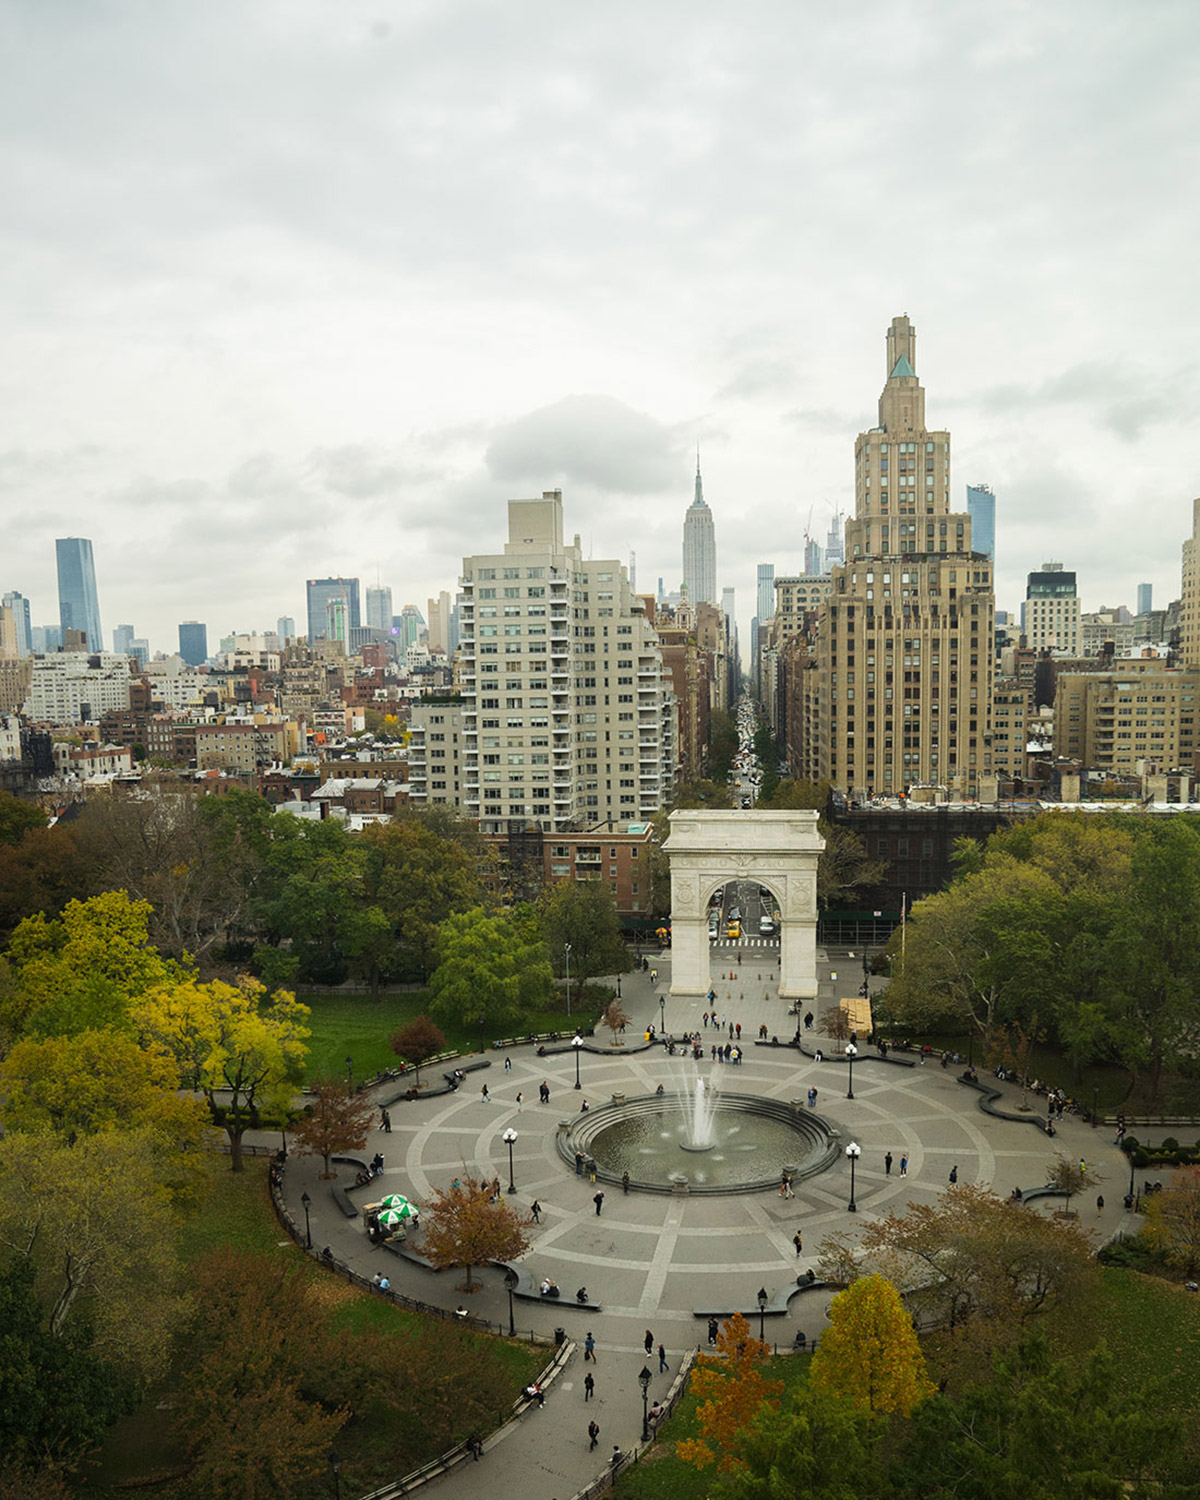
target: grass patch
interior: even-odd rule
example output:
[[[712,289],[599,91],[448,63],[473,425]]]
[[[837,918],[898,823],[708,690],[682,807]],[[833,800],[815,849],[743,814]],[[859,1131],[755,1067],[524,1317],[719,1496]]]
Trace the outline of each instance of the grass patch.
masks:
[[[307,1024],[312,1034],[308,1044],[307,1077],[313,1079],[325,1077],[346,1078],[346,1057],[352,1058],[354,1081],[374,1078],[376,1074],[395,1067],[397,1060],[389,1044],[389,1037],[419,1016],[428,1014],[429,1001],[428,990],[387,993],[374,1002],[368,994],[300,995],[303,1002],[312,1008]],[[560,1009],[531,1013],[511,1029],[513,1035],[557,1031],[570,1035],[580,1023],[579,1004],[573,1018]],[[477,1054],[481,1039],[479,1029],[451,1024],[442,1027],[447,1039],[447,1050]],[[598,1012],[590,997],[583,1008],[589,1026]],[[489,1048],[497,1033],[484,1030],[483,1043]]]

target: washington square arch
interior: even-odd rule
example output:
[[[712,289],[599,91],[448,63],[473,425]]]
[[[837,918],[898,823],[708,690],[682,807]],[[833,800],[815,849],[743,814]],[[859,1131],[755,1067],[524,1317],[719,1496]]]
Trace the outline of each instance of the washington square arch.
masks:
[[[706,994],[710,986],[708,904],[713,893],[732,880],[754,881],[769,890],[780,907],[780,996],[814,1000],[818,989],[816,953],[817,917],[817,863],[825,842],[818,831],[816,811],[678,810],[670,815],[670,832],[664,847],[670,861],[672,904],[672,995]]]

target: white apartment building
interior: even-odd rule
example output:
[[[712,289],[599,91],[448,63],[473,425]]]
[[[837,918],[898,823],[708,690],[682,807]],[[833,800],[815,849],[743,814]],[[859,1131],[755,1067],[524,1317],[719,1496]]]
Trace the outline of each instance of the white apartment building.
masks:
[[[546,831],[564,831],[652,816],[671,797],[677,764],[676,705],[669,674],[664,669],[656,635],[620,561],[584,558],[579,538],[564,544],[562,492],[549,490],[540,499],[509,501],[509,538],[502,553],[465,557],[461,582],[459,683],[463,695],[461,805],[488,832],[506,832],[510,818],[536,822]],[[421,800],[414,775],[414,801]]]
[[[33,658],[32,682],[25,708],[25,715],[32,720],[65,723],[98,720],[103,713],[126,710],[130,707],[131,657],[116,653],[62,652]]]
[[[462,703],[434,696],[430,700],[413,703],[410,717],[410,738],[406,748],[411,802],[420,805],[439,803],[460,809],[462,802],[461,775],[464,716]]]

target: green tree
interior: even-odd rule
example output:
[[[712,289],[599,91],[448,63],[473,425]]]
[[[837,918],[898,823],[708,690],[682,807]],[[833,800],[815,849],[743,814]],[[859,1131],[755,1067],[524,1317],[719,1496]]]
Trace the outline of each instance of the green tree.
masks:
[[[282,1114],[302,1079],[308,1009],[285,990],[268,995],[259,982],[243,976],[235,986],[217,980],[205,985],[192,980],[164,987],[142,998],[134,1007],[132,1021],[145,1044],[163,1047],[177,1060],[183,1079],[201,1091],[208,1104],[213,1122],[226,1132],[230,1145],[232,1171],[243,1171],[241,1144],[246,1130],[260,1126],[263,1108]]]
[[[629,972],[632,962],[622,939],[615,904],[607,884],[600,880],[562,881],[547,888],[538,907],[540,928],[553,960],[556,975],[566,970],[566,945],[570,945],[570,973],[579,996],[589,980],[600,975]]]
[[[312,983],[334,985],[344,981],[364,941],[364,907],[369,904],[366,891],[366,852],[335,819],[300,823],[300,833],[272,846],[271,858],[277,879],[265,910],[272,941],[288,940],[292,956],[298,960],[300,976]]]
[[[732,774],[733,764],[739,750],[739,737],[736,723],[732,715],[722,709],[714,709],[710,716],[709,741],[705,762],[707,776],[719,784],[727,784]]]
[[[794,1496],[810,1500],[874,1500],[888,1493],[882,1479],[879,1451],[886,1427],[850,1399],[810,1380],[794,1385],[778,1411],[768,1404],[760,1406],[739,1438],[739,1466],[727,1479],[721,1490],[736,1500],[774,1500]]]
[[[813,1357],[810,1380],[818,1388],[825,1387],[845,1397],[866,1412],[908,1416],[922,1402],[934,1394],[914,1328],[895,1285],[878,1274],[861,1277],[833,1298],[829,1312],[829,1325]]]
[[[430,985],[430,1009],[434,1018],[445,1023],[501,1029],[518,1021],[526,1012],[544,1005],[549,993],[552,975],[548,951],[528,914],[491,913],[482,907],[448,917],[439,927],[435,952],[437,963]]]
[[[1193,1167],[1175,1172],[1168,1187],[1143,1201],[1143,1212],[1146,1218],[1145,1233],[1151,1244],[1164,1253],[1170,1263],[1182,1269],[1188,1279],[1194,1279],[1200,1269],[1200,1169]]]
[[[88,860],[78,841],[76,825],[59,824],[52,828],[37,828],[26,831],[18,844],[0,844],[0,943],[6,943],[22,920],[39,913],[50,919],[58,917],[69,901],[86,898],[92,888],[92,874]]]
[[[467,1177],[444,1190],[435,1190],[422,1207],[422,1251],[437,1269],[464,1268],[467,1277],[460,1289],[468,1293],[479,1289],[472,1279],[473,1267],[496,1261],[511,1261],[525,1253],[530,1245],[525,1231],[530,1221],[522,1217],[502,1199],[492,1200],[491,1189],[484,1182]]]
[[[45,827],[47,823],[46,815],[36,804],[25,801],[8,792],[0,790],[0,845],[19,845],[26,833],[31,830]]]
[[[727,809],[732,807],[732,791],[730,781],[705,778],[694,778],[680,785],[676,790],[672,805],[673,810],[686,810],[696,808]]]

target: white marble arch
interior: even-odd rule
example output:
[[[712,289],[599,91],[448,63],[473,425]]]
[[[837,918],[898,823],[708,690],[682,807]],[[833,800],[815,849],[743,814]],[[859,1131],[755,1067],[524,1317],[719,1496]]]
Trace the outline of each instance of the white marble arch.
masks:
[[[732,880],[754,881],[773,891],[780,908],[781,963],[779,993],[787,998],[812,999],[817,995],[816,938],[817,917],[816,886],[817,861],[824,846],[815,811],[678,810],[670,814],[670,832],[664,848],[670,859],[672,899],[672,995],[706,994],[711,984],[707,908],[712,892]]]

